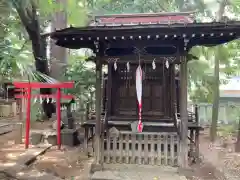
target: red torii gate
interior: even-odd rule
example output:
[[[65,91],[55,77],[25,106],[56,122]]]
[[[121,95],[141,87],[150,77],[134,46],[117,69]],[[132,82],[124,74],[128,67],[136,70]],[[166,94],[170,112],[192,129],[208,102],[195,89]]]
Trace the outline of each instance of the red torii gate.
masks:
[[[44,98],[55,98],[56,100],[56,104],[57,124],[57,139],[58,149],[62,148],[61,147],[61,106],[61,98],[70,99],[74,98],[73,97],[72,95],[66,95],[61,93],[61,88],[73,88],[74,86],[74,82],[68,82],[56,83],[48,84],[50,83],[30,82],[14,82],[13,85],[17,88],[21,88],[25,94],[15,95],[16,98],[20,98],[22,99],[26,98],[27,100],[26,120],[25,142],[25,148],[27,149],[29,145],[30,122],[31,110],[31,98],[39,98],[37,97]],[[32,94],[32,89],[39,89],[42,88],[55,88],[57,89],[56,94]]]

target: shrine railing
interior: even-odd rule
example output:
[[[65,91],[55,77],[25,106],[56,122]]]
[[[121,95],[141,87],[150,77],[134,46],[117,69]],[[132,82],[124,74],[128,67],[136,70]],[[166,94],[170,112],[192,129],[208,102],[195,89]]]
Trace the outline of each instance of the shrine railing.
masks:
[[[103,163],[115,163],[138,164],[162,165],[178,166],[178,159],[179,145],[178,147],[179,139],[177,133],[148,133],[150,132],[135,133],[127,131],[121,131],[117,137],[113,137],[107,136],[104,141],[103,158]]]

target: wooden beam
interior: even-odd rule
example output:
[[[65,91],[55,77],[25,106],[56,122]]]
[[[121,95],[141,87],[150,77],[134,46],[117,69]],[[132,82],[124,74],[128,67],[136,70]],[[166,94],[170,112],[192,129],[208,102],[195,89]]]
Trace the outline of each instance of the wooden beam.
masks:
[[[43,94],[33,94],[32,93],[31,98],[55,98],[58,96],[55,94],[49,94],[43,95],[45,94],[41,95]],[[60,98],[65,99],[72,99],[75,97],[71,95],[66,95],[64,94],[60,96],[62,97]],[[27,98],[27,95],[15,95],[15,98]]]
[[[12,84],[16,87],[14,88],[34,88],[38,89],[39,88],[74,88],[74,82],[64,82],[50,83],[34,82],[15,82]]]
[[[180,145],[179,162],[181,167],[183,168],[187,168],[188,166],[188,120],[187,101],[187,61],[185,56],[182,56],[181,58],[180,73],[180,115],[181,119],[180,136]]]
[[[100,164],[101,158],[101,109],[102,111],[101,104],[101,94],[102,72],[102,66],[101,62],[97,60],[96,63],[96,92],[95,90],[96,98],[96,108],[95,106],[96,112],[96,124],[94,144],[94,152],[95,162],[96,164]]]

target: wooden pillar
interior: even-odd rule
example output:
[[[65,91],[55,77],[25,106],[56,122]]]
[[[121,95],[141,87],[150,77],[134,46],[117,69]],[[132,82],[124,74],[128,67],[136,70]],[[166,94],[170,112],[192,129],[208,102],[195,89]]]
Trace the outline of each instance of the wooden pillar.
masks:
[[[227,105],[225,104],[224,103],[223,110],[223,115],[224,123],[227,124],[228,124],[227,114],[227,110],[226,112]]]
[[[84,150],[87,156],[88,156],[88,143],[89,133],[89,129],[90,128],[86,127],[84,129]]]
[[[187,64],[186,57],[184,56],[181,57],[180,74],[180,115],[181,119],[180,136],[180,143],[179,164],[182,168],[187,168],[188,166],[188,120],[187,101]]]
[[[208,125],[208,118],[207,114],[208,110],[207,112],[208,109],[208,106],[206,105],[202,106],[204,107],[204,124],[207,123]]]
[[[176,90],[175,83],[175,65],[174,63],[170,65],[171,71],[170,77],[171,81],[171,89],[170,87],[171,95],[170,94],[171,101],[170,99],[171,105],[170,116],[174,118],[175,114],[174,115],[175,111],[175,102],[176,104],[175,97],[176,99],[175,94]]]
[[[190,147],[190,156],[192,157],[193,156],[194,142],[195,142],[194,131],[192,128],[190,131],[190,140],[191,138],[190,145],[189,149]]]
[[[20,121],[24,121],[25,114],[26,110],[26,100],[23,96],[23,98],[20,98],[20,107],[19,114],[20,112],[19,117]],[[21,91],[21,95],[26,95],[26,89],[22,88]]]
[[[28,149],[29,145],[29,141],[30,127],[31,110],[31,87],[28,87],[27,90],[27,104],[26,119],[26,124],[25,139],[25,149]]]
[[[200,144],[199,139],[199,134],[200,130],[198,127],[195,132],[195,141],[196,149],[195,149],[197,161],[199,158],[199,142]],[[195,105],[195,116],[196,124],[199,128],[199,109],[197,105]]]
[[[88,102],[87,101],[86,106],[85,117],[85,121],[88,121],[89,119],[90,107],[90,103]]]
[[[102,65],[99,59],[96,59],[96,84],[95,89],[96,89],[95,93],[96,97],[96,107],[95,105],[96,113],[96,125],[95,130],[94,149],[94,155],[96,164],[100,164],[101,156],[101,121],[101,96],[102,92],[101,94],[102,70]]]
[[[163,63],[162,66],[162,78],[163,76],[162,81],[162,85],[163,83],[162,88],[163,86],[162,91],[162,97],[163,101],[162,99],[162,105],[164,116],[166,116],[166,97],[167,93],[166,95],[167,91],[165,81],[166,76],[165,71],[165,63]]]
[[[60,151],[61,145],[61,89],[59,88],[57,88],[56,99],[56,105],[57,121],[57,140],[58,148]]]
[[[111,100],[112,94],[112,70],[113,66],[112,63],[109,63],[108,68],[108,72],[107,87],[107,117],[109,117],[111,115],[112,109],[111,110],[112,106],[112,98]]]

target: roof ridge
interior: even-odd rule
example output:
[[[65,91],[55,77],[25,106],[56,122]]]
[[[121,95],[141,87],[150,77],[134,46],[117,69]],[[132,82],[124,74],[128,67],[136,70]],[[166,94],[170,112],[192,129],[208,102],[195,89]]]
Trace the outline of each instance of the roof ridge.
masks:
[[[103,18],[123,18],[132,17],[130,18],[135,17],[151,17],[168,16],[172,16],[183,15],[187,15],[189,16],[194,14],[198,11],[191,11],[187,12],[168,12],[152,13],[142,13],[126,14],[111,14],[103,15],[99,15],[93,16],[96,18],[94,19]]]

